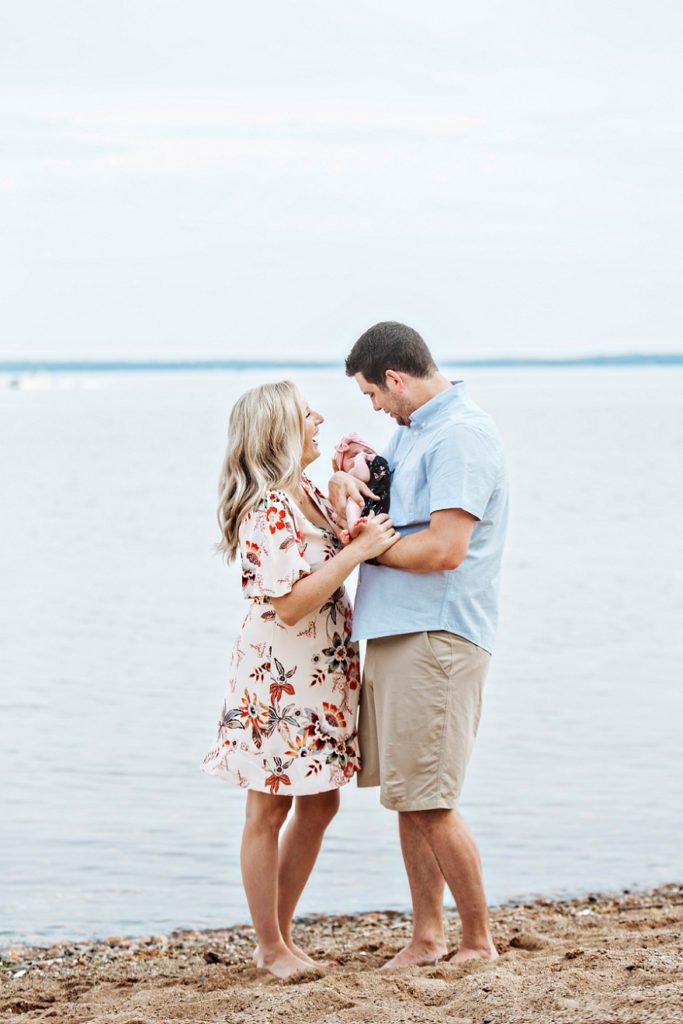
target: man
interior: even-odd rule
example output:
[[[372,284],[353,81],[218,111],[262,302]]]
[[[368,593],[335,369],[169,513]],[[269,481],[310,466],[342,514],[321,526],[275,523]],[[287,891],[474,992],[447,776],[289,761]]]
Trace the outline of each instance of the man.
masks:
[[[496,630],[498,582],[507,515],[507,485],[502,445],[492,419],[467,397],[462,381],[452,383],[439,371],[425,342],[416,331],[402,324],[386,321],[367,330],[351,349],[345,367],[376,410],[389,414],[399,426],[384,454],[392,470],[390,515],[402,538],[374,563],[362,565],[354,612],[354,639],[367,641],[359,726],[362,766],[357,782],[362,786],[380,786],[381,804],[398,812],[400,840],[413,903],[413,938],[386,966],[402,966],[432,963],[447,954],[443,917],[444,882],[448,884],[459,911],[463,935],[453,961],[498,956],[491,934],[477,845],[456,806],[479,722],[482,692]],[[369,489],[346,474],[336,472],[330,482],[330,495],[341,519],[348,497],[363,501]]]

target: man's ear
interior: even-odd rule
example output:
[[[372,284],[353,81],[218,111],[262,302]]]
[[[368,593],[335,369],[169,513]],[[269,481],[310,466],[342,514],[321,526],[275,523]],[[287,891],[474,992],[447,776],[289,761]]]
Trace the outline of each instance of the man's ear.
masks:
[[[387,389],[394,391],[403,392],[405,385],[405,381],[403,375],[396,371],[390,370],[385,371],[385,385]]]

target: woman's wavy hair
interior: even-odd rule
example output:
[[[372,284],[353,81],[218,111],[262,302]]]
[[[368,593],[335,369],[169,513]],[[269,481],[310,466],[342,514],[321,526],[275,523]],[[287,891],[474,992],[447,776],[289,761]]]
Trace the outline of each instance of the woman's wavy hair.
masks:
[[[219,502],[217,515],[222,538],[215,547],[230,562],[235,558],[239,547],[238,532],[243,518],[253,510],[270,490],[295,488],[301,476],[304,441],[304,418],[299,392],[291,381],[283,381],[259,386],[244,393],[233,406],[229,419],[227,448],[219,482]]]

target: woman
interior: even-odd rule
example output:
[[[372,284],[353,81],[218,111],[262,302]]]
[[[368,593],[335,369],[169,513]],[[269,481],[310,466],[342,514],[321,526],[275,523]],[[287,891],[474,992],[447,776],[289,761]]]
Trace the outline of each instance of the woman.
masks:
[[[220,718],[217,743],[204,759],[203,770],[248,790],[241,853],[242,878],[258,941],[255,963],[281,979],[314,963],[292,940],[291,929],[295,908],[317,858],[325,829],[339,808],[339,790],[359,768],[355,723],[360,682],[358,650],[350,638],[352,610],[342,583],[361,562],[380,555],[399,538],[387,516],[370,517],[358,537],[342,548],[329,503],[302,472],[319,454],[317,432],[323,418],[305,403],[292,383],[284,382],[253,388],[237,401],[230,416],[228,445],[220,483],[219,521],[223,537],[218,547],[229,560],[241,555],[243,593],[250,604],[233,651],[226,698]],[[294,801],[294,814],[278,846],[279,833]]]

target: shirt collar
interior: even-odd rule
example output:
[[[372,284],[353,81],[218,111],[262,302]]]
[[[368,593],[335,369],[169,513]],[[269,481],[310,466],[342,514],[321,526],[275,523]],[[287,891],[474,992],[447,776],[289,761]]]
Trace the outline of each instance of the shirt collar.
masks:
[[[439,416],[445,408],[460,401],[464,395],[464,382],[461,380],[451,381],[451,387],[433,397],[417,409],[410,417],[410,428],[422,429],[430,422]]]

